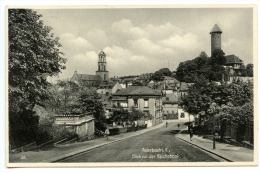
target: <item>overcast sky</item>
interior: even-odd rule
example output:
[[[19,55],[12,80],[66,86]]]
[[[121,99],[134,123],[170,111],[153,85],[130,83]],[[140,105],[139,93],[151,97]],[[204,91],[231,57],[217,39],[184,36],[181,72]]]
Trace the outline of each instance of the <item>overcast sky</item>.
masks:
[[[168,66],[168,58],[169,60],[169,67],[172,72],[178,67],[179,63],[197,57],[201,51],[205,51],[210,57],[211,52],[210,31],[216,23],[222,29],[222,48],[226,55],[234,54],[242,59],[245,64],[253,63],[253,12],[251,8],[217,8],[201,8],[197,9],[185,8],[173,8],[149,9],[140,8],[138,9],[55,9],[50,10],[44,9],[35,10],[39,13],[43,15],[42,19],[44,24],[52,27],[54,35],[60,38],[60,42],[63,46],[61,50],[67,59],[66,70],[61,73],[59,78],[71,78],[75,70],[82,74],[94,74],[97,69],[98,53],[103,49],[107,56],[107,68],[111,76],[136,75],[144,73],[153,72]]]

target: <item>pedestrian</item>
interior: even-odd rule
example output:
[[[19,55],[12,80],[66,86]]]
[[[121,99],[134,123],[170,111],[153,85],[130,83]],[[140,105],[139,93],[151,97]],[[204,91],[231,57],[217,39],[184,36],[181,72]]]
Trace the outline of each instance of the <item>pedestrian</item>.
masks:
[[[193,125],[191,124],[189,129],[190,137],[190,141],[192,141],[193,133]]]
[[[109,133],[110,133],[108,127],[105,131],[105,135],[108,141],[108,137]]]
[[[178,122],[178,130],[180,126],[180,125]]]
[[[166,127],[167,129],[168,122],[166,120]]]

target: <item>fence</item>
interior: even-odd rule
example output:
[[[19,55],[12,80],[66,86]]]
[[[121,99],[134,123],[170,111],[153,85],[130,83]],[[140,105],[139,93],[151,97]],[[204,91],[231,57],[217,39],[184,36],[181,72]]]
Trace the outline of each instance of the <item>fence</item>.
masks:
[[[163,119],[165,120],[178,119],[178,113],[174,114],[163,114]]]
[[[36,142],[33,142],[31,143],[18,148],[12,149],[11,150],[11,146],[9,152],[13,153],[17,153],[25,151],[28,151],[34,148],[35,148],[36,144]]]
[[[243,143],[247,142],[251,144],[253,144],[254,138],[253,121],[242,124],[235,122],[223,122],[221,123],[215,127],[215,131],[220,137],[222,139],[235,141],[239,143]],[[198,129],[200,129],[200,133],[197,134],[208,135],[213,135],[213,126],[211,122],[209,121],[208,121],[204,123],[204,126],[202,126]]]

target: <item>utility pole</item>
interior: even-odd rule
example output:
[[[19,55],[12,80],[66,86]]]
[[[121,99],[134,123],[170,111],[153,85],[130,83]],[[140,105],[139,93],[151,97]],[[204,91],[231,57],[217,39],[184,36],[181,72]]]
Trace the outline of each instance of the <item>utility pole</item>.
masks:
[[[169,68],[169,59],[167,55],[168,61],[168,70]]]

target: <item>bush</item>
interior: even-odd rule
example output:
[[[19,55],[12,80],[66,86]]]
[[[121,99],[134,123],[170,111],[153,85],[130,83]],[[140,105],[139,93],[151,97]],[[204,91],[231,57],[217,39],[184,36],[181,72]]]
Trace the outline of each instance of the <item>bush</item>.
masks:
[[[109,129],[110,134],[108,135],[115,135],[119,134],[119,128],[112,128],[114,129]]]

